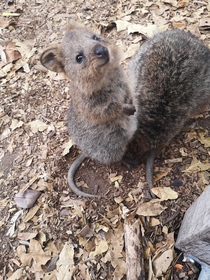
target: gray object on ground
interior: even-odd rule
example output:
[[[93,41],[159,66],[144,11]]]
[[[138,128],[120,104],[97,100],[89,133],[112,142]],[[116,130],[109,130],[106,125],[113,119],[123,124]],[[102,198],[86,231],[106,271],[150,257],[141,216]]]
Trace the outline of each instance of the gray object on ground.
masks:
[[[186,212],[181,226],[175,246],[179,249],[184,252],[192,255],[197,258],[202,262],[204,262],[210,266],[210,185],[205,190],[200,196],[190,207]]]
[[[210,278],[210,267],[209,265],[205,263],[200,261],[200,260],[193,256],[189,254],[184,254],[184,257],[183,261],[190,262],[194,263],[195,262],[201,265],[201,272],[199,276],[198,280],[209,280]]]

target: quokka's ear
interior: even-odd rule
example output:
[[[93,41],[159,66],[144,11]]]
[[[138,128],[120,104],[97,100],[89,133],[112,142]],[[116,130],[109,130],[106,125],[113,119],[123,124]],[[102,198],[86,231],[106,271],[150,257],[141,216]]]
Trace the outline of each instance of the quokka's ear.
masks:
[[[47,68],[48,69],[55,72],[64,72],[64,62],[60,51],[58,47],[54,47],[46,50],[41,54],[40,60],[41,64]]]

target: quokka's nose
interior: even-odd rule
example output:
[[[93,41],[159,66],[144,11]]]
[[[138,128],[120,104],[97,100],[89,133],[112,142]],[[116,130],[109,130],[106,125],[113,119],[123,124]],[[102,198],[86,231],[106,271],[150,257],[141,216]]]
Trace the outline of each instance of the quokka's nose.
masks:
[[[94,52],[96,56],[100,59],[108,59],[109,57],[109,53],[107,48],[99,44],[100,45],[96,45],[94,49]]]

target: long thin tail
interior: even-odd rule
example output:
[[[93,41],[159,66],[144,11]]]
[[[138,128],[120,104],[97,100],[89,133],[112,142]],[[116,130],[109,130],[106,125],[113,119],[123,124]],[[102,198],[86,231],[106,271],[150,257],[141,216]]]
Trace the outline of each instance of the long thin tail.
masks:
[[[154,162],[156,154],[157,153],[153,150],[149,152],[148,152],[147,156],[146,169],[146,179],[149,186],[150,192],[151,190],[152,189],[154,185],[153,184],[153,176],[154,166]],[[155,196],[151,191],[151,195],[154,199]]]
[[[79,196],[88,197],[99,197],[96,195],[94,195],[83,192],[78,189],[74,181],[74,176],[77,170],[82,163],[86,157],[82,154],[80,154],[74,161],[71,166],[68,172],[68,176],[67,178],[69,186],[72,191]]]

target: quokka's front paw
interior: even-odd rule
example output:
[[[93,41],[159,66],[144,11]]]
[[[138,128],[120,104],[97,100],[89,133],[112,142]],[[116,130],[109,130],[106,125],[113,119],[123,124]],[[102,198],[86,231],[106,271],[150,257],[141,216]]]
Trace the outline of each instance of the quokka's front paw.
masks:
[[[136,111],[135,106],[132,104],[124,104],[123,107],[123,113],[127,115],[133,115]]]

